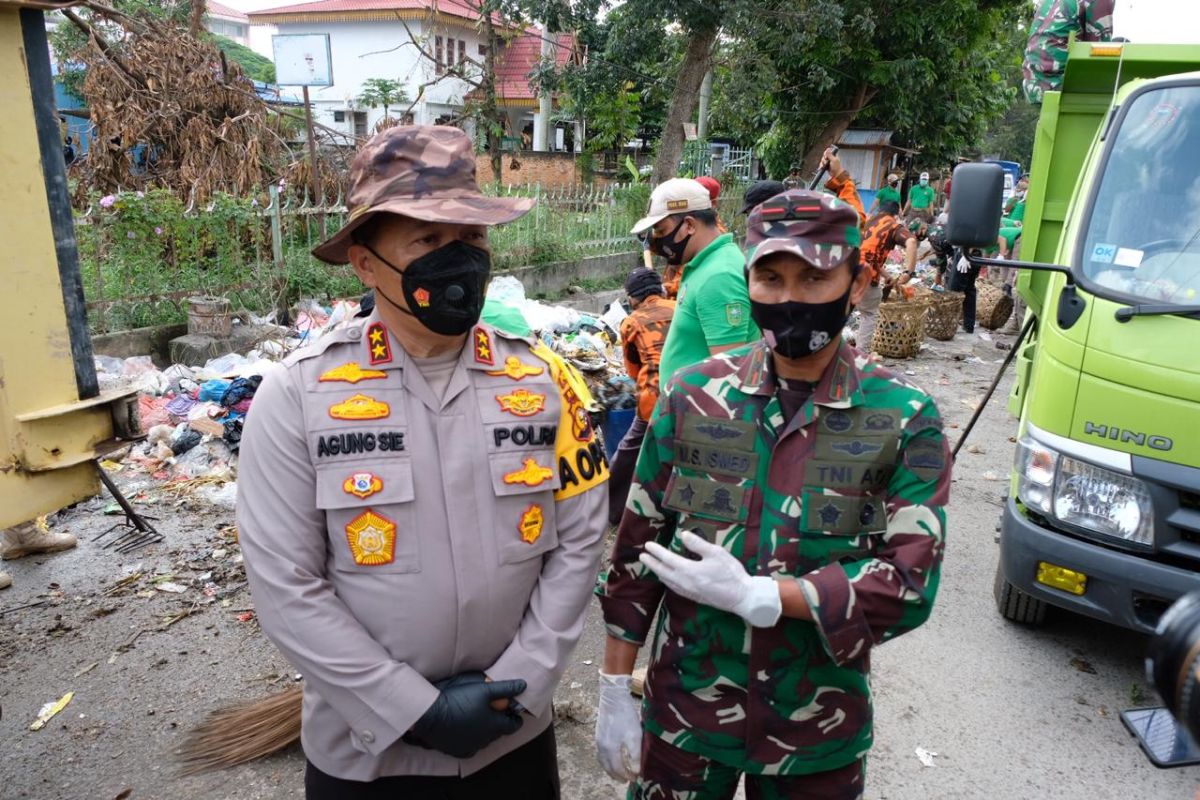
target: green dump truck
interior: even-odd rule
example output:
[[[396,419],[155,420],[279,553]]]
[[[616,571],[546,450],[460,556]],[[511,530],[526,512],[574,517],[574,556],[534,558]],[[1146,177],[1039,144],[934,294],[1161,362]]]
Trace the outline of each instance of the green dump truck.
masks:
[[[1009,408],[1021,420],[1011,490],[1003,512],[995,593],[999,611],[1011,621],[1039,623],[1050,605],[1147,632],[1174,599],[1200,586],[1200,71],[1200,46],[1072,43],[1061,92],[1047,92],[1038,125],[1025,218],[1018,287],[1029,308],[1028,330],[1016,358],[1017,374]],[[999,214],[987,206],[1001,177],[993,165],[970,164],[955,172],[950,238],[962,246],[982,246],[994,238]]]

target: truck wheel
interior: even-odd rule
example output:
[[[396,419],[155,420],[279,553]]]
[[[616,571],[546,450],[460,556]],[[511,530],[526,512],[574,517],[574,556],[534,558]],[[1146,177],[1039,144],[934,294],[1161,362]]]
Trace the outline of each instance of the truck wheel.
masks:
[[[1001,567],[997,565],[994,587],[994,595],[999,613],[1007,620],[1027,625],[1039,625],[1043,623],[1046,612],[1046,603],[1019,590],[1005,579]]]

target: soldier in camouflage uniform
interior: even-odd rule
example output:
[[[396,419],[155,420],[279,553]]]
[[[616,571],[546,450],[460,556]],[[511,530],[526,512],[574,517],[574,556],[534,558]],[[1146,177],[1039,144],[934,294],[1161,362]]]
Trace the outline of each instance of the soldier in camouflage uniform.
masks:
[[[1040,0],[1025,54],[1023,90],[1030,103],[1041,103],[1044,92],[1060,90],[1068,53],[1068,44],[1073,33],[1077,41],[1109,41],[1112,37],[1114,0]]]
[[[598,757],[609,774],[632,782],[629,798],[731,799],[744,772],[748,798],[860,798],[863,791],[863,760],[873,738],[869,666],[872,647],[917,627],[929,617],[939,583],[951,462],[938,411],[930,396],[898,375],[864,358],[840,339],[844,320],[866,290],[870,276],[857,265],[860,234],[854,210],[834,197],[791,190],[763,204],[749,217],[747,238],[749,298],[764,339],[678,371],[666,387],[648,431],[610,565],[597,588],[608,632],[597,726]],[[629,671],[658,614],[645,692],[643,732],[637,725],[638,709],[628,693]]]

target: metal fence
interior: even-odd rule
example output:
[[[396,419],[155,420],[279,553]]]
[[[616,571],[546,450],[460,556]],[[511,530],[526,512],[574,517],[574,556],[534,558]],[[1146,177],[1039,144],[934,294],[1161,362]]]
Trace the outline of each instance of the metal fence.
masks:
[[[220,196],[207,205],[186,207],[165,193],[123,193],[99,199],[75,218],[90,327],[97,334],[151,325],[183,322],[187,317],[186,298],[198,295],[229,297],[234,307],[260,314],[287,308],[303,297],[325,302],[363,291],[350,267],[332,267],[311,257],[312,248],[345,222],[346,210],[342,201],[318,206],[307,197],[283,194],[274,186],[259,199]],[[494,270],[500,272],[526,266],[545,265],[547,269],[570,269],[569,263],[583,258],[628,252],[640,246],[628,231],[646,211],[651,188],[645,184],[598,184],[561,187],[513,186],[487,189],[489,194],[535,198],[534,210],[518,220],[490,231]],[[717,207],[726,225],[735,222],[744,185],[731,183],[723,191]]]

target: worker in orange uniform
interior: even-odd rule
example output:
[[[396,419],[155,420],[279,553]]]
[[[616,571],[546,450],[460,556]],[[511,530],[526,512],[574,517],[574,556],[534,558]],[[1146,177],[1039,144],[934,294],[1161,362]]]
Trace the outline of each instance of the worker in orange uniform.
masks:
[[[828,170],[829,177],[823,187],[854,208],[858,215],[860,228],[865,223],[866,219],[865,210],[854,181],[849,172],[844,167],[836,151],[831,147],[824,152],[818,169]]]
[[[610,465],[609,508],[609,522],[614,526],[619,523],[625,505],[637,459],[649,421],[658,399],[660,382],[659,365],[663,347],[676,305],[675,301],[666,297],[662,280],[655,271],[641,266],[631,272],[626,282],[625,289],[632,312],[621,324],[620,333],[627,373],[638,384],[637,413],[628,431],[620,443]]]
[[[889,256],[895,247],[902,246],[906,249],[903,272],[910,276],[914,274],[918,245],[918,234],[905,226],[899,217],[899,205],[892,200],[881,203],[878,211],[868,220],[864,229],[860,254],[861,263],[871,272],[871,282],[859,306],[860,320],[856,342],[858,350],[865,355],[870,355],[877,322],[879,306],[883,296],[883,289],[889,281],[883,270]]]

